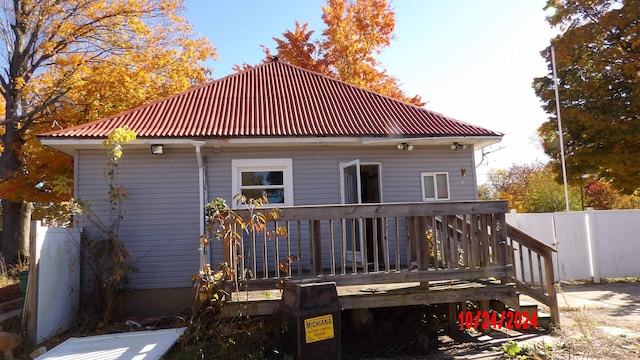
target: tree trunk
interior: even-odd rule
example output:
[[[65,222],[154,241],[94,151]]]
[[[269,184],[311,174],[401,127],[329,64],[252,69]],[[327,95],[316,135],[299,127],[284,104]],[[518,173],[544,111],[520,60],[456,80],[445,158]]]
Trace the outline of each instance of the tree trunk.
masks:
[[[17,254],[22,258],[28,258],[30,254],[29,250],[31,227],[31,216],[34,210],[34,206],[32,202],[23,202],[21,207],[20,224],[20,232],[18,240],[18,245]]]
[[[20,223],[22,208],[22,202],[15,202],[7,200],[2,200],[2,215],[3,229],[0,249],[5,262],[8,265],[15,264],[17,257],[17,246],[21,228]]]
[[[2,197],[2,222],[3,228],[2,237],[0,240],[0,250],[6,264],[10,265],[15,263],[17,258],[18,245],[21,229],[22,200],[10,199],[11,194],[0,194]],[[21,165],[20,152],[24,143],[21,137],[21,133],[15,121],[5,124],[5,132],[0,138],[4,150],[0,157],[0,181],[11,178],[20,169]],[[16,119],[21,111],[21,102],[7,96],[6,120],[11,120]]]

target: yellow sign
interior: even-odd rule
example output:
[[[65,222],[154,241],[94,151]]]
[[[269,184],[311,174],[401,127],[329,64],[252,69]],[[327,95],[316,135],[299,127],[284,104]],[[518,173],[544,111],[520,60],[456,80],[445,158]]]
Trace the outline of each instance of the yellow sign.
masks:
[[[305,337],[306,343],[311,343],[323,340],[334,338],[333,316],[330,314],[304,320],[305,332]]]

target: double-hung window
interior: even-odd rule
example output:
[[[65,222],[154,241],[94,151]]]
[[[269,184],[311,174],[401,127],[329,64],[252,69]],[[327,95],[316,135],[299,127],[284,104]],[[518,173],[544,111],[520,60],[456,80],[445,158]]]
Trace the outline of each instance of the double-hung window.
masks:
[[[265,193],[270,205],[277,205],[286,206],[293,205],[293,196],[292,163],[292,159],[238,159],[232,161],[232,187],[233,195],[241,194],[247,198],[261,198]]]
[[[449,184],[448,173],[444,172],[421,172],[422,191],[422,195],[423,201],[442,200],[447,200],[450,198],[449,191]]]

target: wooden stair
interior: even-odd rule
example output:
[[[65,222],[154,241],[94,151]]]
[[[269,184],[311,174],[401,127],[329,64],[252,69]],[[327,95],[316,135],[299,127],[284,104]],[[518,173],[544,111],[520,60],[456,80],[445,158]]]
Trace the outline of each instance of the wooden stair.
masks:
[[[532,314],[536,314],[537,327],[546,330],[551,330],[551,317],[548,311],[541,311],[539,304],[529,297],[525,296],[525,299],[519,298],[524,295],[519,294],[516,301],[506,299],[503,302],[497,301],[491,303],[491,308],[497,312],[506,311],[525,313],[527,318],[531,318]]]
[[[532,314],[535,313],[537,314],[537,319],[538,327],[547,330],[551,330],[551,317],[549,313],[541,310],[539,304],[535,302],[530,302],[527,300],[521,300],[519,306],[519,311],[522,313]]]

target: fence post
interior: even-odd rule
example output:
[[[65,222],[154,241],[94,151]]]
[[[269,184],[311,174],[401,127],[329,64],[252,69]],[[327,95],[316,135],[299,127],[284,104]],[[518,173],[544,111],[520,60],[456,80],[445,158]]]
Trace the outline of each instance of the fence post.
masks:
[[[595,232],[594,223],[595,212],[592,207],[588,207],[586,210],[587,239],[590,267],[591,265],[591,275],[595,283],[600,283],[600,277],[598,265],[598,259],[597,257]]]
[[[510,217],[509,221],[511,225],[517,228],[520,228],[518,227],[517,216],[517,210],[515,209],[513,209],[507,214],[511,216]],[[506,219],[505,220],[506,222]]]
[[[27,341],[30,346],[36,344],[37,336],[37,324],[38,310],[37,306],[38,300],[38,284],[39,276],[38,272],[40,264],[40,254],[38,244],[38,231],[46,231],[46,229],[41,226],[40,221],[32,221],[31,225],[29,241],[30,252],[29,265],[29,275],[24,303],[26,311],[22,311],[26,318],[22,320],[27,329]]]

